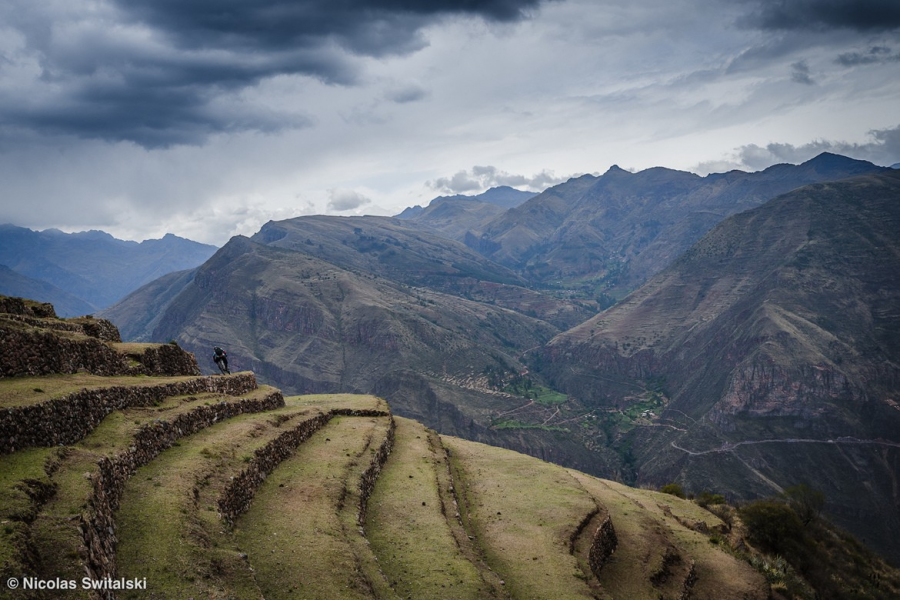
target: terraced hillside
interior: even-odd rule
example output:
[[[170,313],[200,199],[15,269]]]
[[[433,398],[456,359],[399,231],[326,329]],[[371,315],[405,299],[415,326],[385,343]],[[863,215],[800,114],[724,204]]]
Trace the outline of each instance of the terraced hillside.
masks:
[[[415,421],[394,417],[384,401],[373,396],[341,394],[283,398],[279,390],[257,385],[252,372],[205,378],[188,371],[157,376],[121,374],[98,376],[77,362],[73,374],[0,376],[0,598],[363,598],[593,598],[764,599],[773,593],[765,577],[742,558],[750,551],[734,528],[692,502],[653,491],[631,489],[506,450],[439,435]],[[34,315],[40,305],[0,303],[30,319],[25,334],[46,342],[56,334],[75,343],[117,345],[68,328],[72,323]],[[142,363],[139,355],[123,364],[126,371]],[[159,352],[160,346],[145,345],[144,354]]]

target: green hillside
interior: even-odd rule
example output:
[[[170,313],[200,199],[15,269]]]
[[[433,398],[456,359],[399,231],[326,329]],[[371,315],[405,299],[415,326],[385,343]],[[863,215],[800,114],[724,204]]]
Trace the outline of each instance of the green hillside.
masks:
[[[750,547],[739,519],[719,511],[725,520],[688,500],[596,478],[511,451],[440,435],[413,420],[393,416],[387,402],[372,395],[330,394],[283,398],[279,390],[257,385],[252,372],[212,377],[194,375],[195,364],[181,373],[97,375],[88,360],[72,374],[6,375],[0,379],[0,550],[3,598],[252,598],[377,599],[600,598],[744,599],[787,598],[788,587],[766,570],[771,559]],[[8,301],[1,322],[28,316],[32,327],[44,333],[28,351],[48,350],[48,340],[64,331],[73,344],[119,346],[83,333],[45,327],[53,320],[45,305]],[[900,589],[900,575],[868,555],[858,554],[874,562],[859,578],[869,577],[862,598],[886,598]],[[19,434],[40,417],[49,435],[31,440]],[[159,351],[158,345],[129,345],[128,356]],[[83,423],[81,435],[65,434],[73,419]],[[792,574],[793,589],[811,590],[800,577]]]

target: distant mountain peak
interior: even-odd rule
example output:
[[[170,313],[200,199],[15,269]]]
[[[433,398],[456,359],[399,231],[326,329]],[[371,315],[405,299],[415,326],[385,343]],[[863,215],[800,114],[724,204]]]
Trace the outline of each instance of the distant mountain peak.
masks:
[[[505,185],[490,188],[482,193],[474,195],[457,194],[450,196],[439,196],[431,200],[429,204],[424,207],[417,205],[405,209],[394,217],[401,219],[414,219],[430,209],[434,209],[441,204],[449,202],[478,202],[495,205],[505,209],[515,208],[538,194],[534,192],[524,191]]]
[[[852,165],[870,169],[874,166],[872,162],[855,159],[845,156],[828,152],[823,152],[802,164],[804,166],[810,166],[820,170],[823,169],[846,168]]]

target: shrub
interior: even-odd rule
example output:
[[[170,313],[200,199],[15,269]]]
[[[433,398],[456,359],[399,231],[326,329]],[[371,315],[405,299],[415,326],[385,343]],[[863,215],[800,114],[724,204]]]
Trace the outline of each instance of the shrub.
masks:
[[[823,492],[814,489],[804,484],[785,488],[783,495],[805,526],[819,518],[824,507],[825,501],[825,496]]]
[[[663,493],[672,495],[683,499],[686,497],[683,489],[681,485],[677,483],[670,483],[661,487],[660,490]]]
[[[708,491],[703,491],[696,499],[696,503],[705,509],[711,505],[725,504],[725,497],[720,494],[714,494]]]
[[[740,517],[747,529],[749,539],[764,549],[777,554],[782,554],[803,544],[804,534],[804,527],[801,520],[793,509],[785,502],[769,499],[752,502],[740,508],[738,512]]]

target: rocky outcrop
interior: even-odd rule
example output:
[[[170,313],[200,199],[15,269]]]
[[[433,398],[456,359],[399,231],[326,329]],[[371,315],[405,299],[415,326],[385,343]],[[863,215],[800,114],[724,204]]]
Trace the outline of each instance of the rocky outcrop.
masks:
[[[709,419],[722,426],[728,420],[728,416],[740,413],[749,413],[762,416],[797,416],[807,419],[821,417],[829,406],[822,400],[844,398],[855,401],[861,400],[861,392],[852,386],[845,375],[825,364],[803,365],[789,372],[772,361],[753,361],[747,365],[734,371],[724,395],[709,414]]]
[[[75,443],[89,433],[112,411],[134,406],[151,406],[168,397],[174,396],[207,393],[220,393],[236,396],[250,392],[257,387],[255,376],[251,373],[244,373],[228,377],[200,377],[184,381],[154,385],[114,386],[96,389],[83,389],[63,397],[28,406],[11,407],[0,410],[0,454],[9,453],[22,448],[36,446],[50,446]]]

